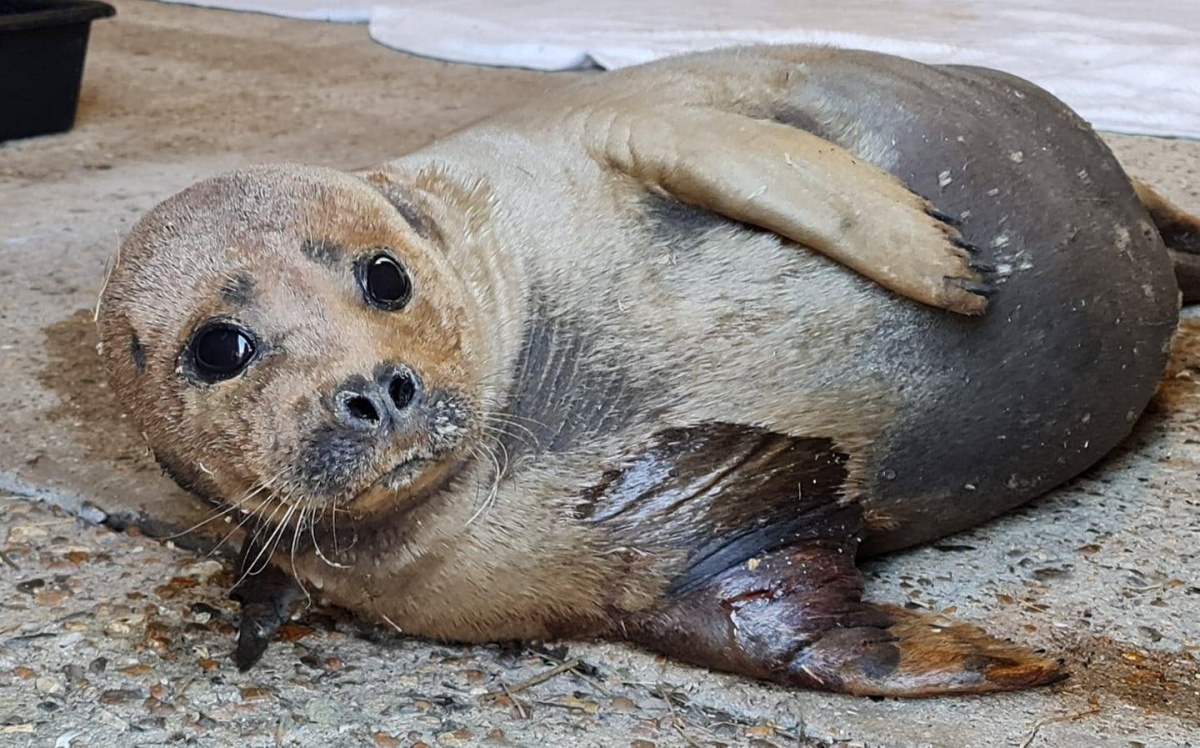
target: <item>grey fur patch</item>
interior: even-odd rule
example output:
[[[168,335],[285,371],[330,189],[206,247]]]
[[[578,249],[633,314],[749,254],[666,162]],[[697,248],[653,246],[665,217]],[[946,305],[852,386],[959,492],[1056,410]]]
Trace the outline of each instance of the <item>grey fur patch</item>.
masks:
[[[306,239],[301,245],[301,251],[307,258],[316,263],[328,267],[336,266],[341,263],[344,252],[340,246],[330,240],[320,240]]]
[[[771,118],[778,123],[790,126],[825,138],[826,133],[818,121],[809,113],[797,107],[784,105],[772,113]]]
[[[421,211],[416,204],[390,194],[389,200],[401,215],[417,234],[426,239],[441,242],[442,236],[430,218]]]
[[[445,238],[430,216],[423,211],[418,203],[393,183],[389,181],[385,183],[373,183],[415,232],[424,239],[440,244],[445,244]]]
[[[651,239],[655,245],[669,247],[674,250],[686,251],[699,245],[714,230],[737,225],[726,218],[711,211],[684,203],[669,196],[651,191],[640,200],[641,213],[651,232]]]
[[[372,454],[375,444],[373,436],[335,423],[329,423],[316,428],[304,442],[299,459],[295,462],[297,473],[296,477],[308,492],[318,495],[343,492],[349,484],[361,476],[365,459]]]
[[[492,425],[500,430],[500,442],[511,463],[515,458],[545,452],[564,452],[590,439],[616,432],[641,414],[643,399],[632,388],[620,365],[615,362],[601,360],[596,354],[598,332],[579,320],[565,317],[542,300],[537,302],[526,326],[521,352],[515,365],[514,382],[504,408],[492,418]]]
[[[255,281],[248,273],[240,273],[226,280],[220,290],[221,297],[226,303],[240,307],[246,307],[252,305],[254,299]]]

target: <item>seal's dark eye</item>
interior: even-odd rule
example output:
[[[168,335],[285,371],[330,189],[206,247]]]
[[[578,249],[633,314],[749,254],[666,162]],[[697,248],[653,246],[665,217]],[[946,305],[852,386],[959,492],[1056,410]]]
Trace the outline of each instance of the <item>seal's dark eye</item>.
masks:
[[[203,328],[194,335],[190,347],[195,372],[203,381],[214,382],[229,379],[242,373],[253,357],[256,349],[255,342],[249,333],[230,323],[223,322],[210,325]]]
[[[360,282],[368,303],[381,309],[393,311],[403,308],[410,300],[412,293],[412,283],[408,274],[398,261],[388,254],[380,253],[370,257],[360,267]]]

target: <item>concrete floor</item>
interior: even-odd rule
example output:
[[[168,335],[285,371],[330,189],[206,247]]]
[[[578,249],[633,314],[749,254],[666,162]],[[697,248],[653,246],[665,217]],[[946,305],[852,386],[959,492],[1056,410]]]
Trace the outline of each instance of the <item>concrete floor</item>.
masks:
[[[232,606],[222,598],[228,580],[221,563],[135,533],[111,532],[132,522],[150,533],[188,526],[203,516],[194,502],[158,474],[101,380],[90,317],[105,262],[133,221],[159,199],[201,177],[243,163],[290,159],[354,169],[409,150],[505,104],[536,96],[574,76],[468,68],[407,57],[370,43],[363,27],[341,27],[129,1],[117,2],[119,17],[95,24],[78,126],[69,134],[0,145],[0,413],[0,562],[0,746],[273,745],[753,745],[972,746],[1200,746],[1200,354],[1200,324],[1185,322],[1162,394],[1130,443],[1101,467],[1019,513],[939,544],[875,563],[869,570],[869,594],[980,621],[994,632],[1042,646],[1066,659],[1074,677],[1041,692],[917,702],[849,698],[778,689],[673,664],[624,647],[578,643],[552,654],[432,645],[361,627],[331,611],[310,611],[251,673],[241,676],[230,665]],[[1200,143],[1115,137],[1110,140],[1126,166],[1193,211],[1200,211]],[[551,669],[562,658],[582,660],[579,668],[496,700],[485,695]],[[181,547],[209,542],[202,533],[177,540]]]

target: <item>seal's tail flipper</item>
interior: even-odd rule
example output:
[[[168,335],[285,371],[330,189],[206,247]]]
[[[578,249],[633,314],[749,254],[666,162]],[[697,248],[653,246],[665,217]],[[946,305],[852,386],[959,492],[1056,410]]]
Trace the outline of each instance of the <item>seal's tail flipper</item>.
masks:
[[[1200,303],[1200,217],[1188,214],[1164,198],[1144,182],[1133,178],[1133,184],[1138,196],[1149,212],[1165,244],[1171,253],[1176,275],[1182,294],[1184,304]]]

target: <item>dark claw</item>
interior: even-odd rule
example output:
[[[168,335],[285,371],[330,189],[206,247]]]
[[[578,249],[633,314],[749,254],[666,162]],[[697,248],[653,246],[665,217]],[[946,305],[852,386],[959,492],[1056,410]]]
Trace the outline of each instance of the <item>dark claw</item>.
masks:
[[[972,260],[967,264],[970,268],[984,274],[990,274],[996,272],[996,267],[994,264]]]
[[[981,250],[976,246],[967,242],[961,238],[952,238],[951,243],[960,248],[972,254],[978,254]]]
[[[966,291],[986,298],[990,298],[995,294],[997,289],[993,285],[954,277],[946,277],[946,281]]]
[[[960,219],[938,210],[934,208],[929,208],[926,212],[928,215],[955,228],[960,228],[962,224]]]

